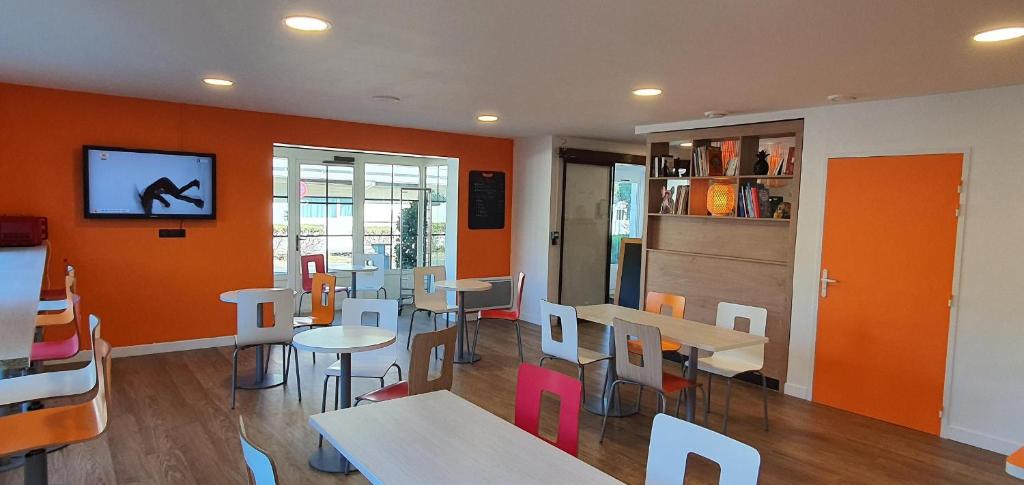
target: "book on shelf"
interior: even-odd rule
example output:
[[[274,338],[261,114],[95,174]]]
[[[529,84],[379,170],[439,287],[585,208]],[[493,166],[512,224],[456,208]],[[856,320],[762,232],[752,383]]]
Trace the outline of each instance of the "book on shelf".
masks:
[[[742,185],[739,193],[737,205],[737,217],[746,218],[772,218],[771,205],[769,201],[770,191],[766,186],[755,182],[751,182]]]
[[[673,213],[677,215],[683,215],[687,214],[688,205],[689,187],[681,185],[675,188],[675,207]]]
[[[785,166],[782,172],[785,175],[793,175],[794,171],[795,155],[795,147],[789,147],[787,156],[785,160]]]
[[[719,176],[723,175],[726,168],[723,163],[721,148],[712,146],[699,146],[694,149],[691,164],[691,175],[695,177],[715,176]]]

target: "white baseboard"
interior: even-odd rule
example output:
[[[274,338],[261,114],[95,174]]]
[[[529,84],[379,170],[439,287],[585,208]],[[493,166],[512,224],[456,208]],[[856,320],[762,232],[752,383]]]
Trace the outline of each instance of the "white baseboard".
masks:
[[[806,400],[811,400],[810,389],[806,386],[800,385],[788,382],[784,383],[784,394],[794,397]]]
[[[972,430],[953,425],[944,427],[942,437],[1001,454],[1008,455],[1017,450],[1021,444],[1001,438],[992,436],[985,433]]]
[[[115,347],[110,351],[113,358],[128,357],[172,352],[201,349],[234,345],[234,335],[226,336],[147,344],[129,346]],[[90,356],[90,352],[81,352],[68,359],[47,362],[47,365],[81,362],[87,361]]]

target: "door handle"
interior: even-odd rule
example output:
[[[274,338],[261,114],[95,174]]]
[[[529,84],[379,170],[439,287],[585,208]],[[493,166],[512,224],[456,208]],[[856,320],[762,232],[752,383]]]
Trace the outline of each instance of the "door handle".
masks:
[[[823,268],[822,271],[820,281],[820,292],[821,298],[827,298],[828,288],[828,284],[836,284],[840,281],[833,279],[829,279],[828,268]]]

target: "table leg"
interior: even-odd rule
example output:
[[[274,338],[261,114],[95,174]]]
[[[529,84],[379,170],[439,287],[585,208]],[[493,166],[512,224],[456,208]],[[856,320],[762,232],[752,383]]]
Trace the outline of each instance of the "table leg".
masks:
[[[357,292],[357,272],[351,272],[351,285],[349,295],[349,297],[356,298],[358,297]]]
[[[327,473],[348,473],[348,461],[332,446],[327,447],[320,447],[309,457],[309,463],[312,468]],[[352,395],[351,382],[351,353],[342,353],[339,357],[340,374],[337,385],[339,409],[350,408]]]
[[[687,366],[686,378],[693,382],[697,382],[698,360],[698,349],[695,347],[690,347]],[[688,387],[685,392],[687,393],[686,406],[686,417],[687,421],[694,422],[695,417],[696,397],[696,387]],[[705,391],[710,393],[710,388]]]
[[[283,375],[279,373],[266,373],[266,361],[269,357],[266,354],[264,345],[260,345],[255,348],[256,358],[255,369],[250,373],[246,373],[238,376],[238,388],[247,389],[264,389],[278,386],[283,384]],[[263,326],[263,303],[257,305],[257,326]]]
[[[464,300],[465,292],[460,291],[456,293],[457,297],[458,312],[457,323],[457,332],[456,353],[454,362],[458,364],[471,364],[480,360],[480,355],[476,354],[472,359],[468,354],[467,343],[468,338],[467,331],[465,308],[465,304]]]
[[[611,390],[611,384],[618,378],[615,366],[615,360],[617,356],[612,326],[605,326],[607,333],[609,354],[613,358],[607,361],[607,376],[597,397],[585,396],[584,409],[593,414],[604,416],[606,407],[608,407],[608,416],[615,417],[623,417],[637,414],[639,410],[632,399],[625,400],[627,404],[620,407],[623,399],[612,399]],[[619,385],[616,392],[620,393],[629,386]],[[599,398],[604,395],[604,402]]]
[[[48,476],[47,453],[45,449],[31,451],[25,456],[24,483],[27,485],[48,485]]]

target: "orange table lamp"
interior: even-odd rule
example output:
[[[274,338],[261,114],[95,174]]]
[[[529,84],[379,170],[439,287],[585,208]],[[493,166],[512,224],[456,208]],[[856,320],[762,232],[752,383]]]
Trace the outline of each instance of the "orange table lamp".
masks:
[[[707,195],[707,206],[710,213],[714,216],[727,216],[732,214],[736,203],[736,198],[735,187],[730,183],[714,183],[708,188]]]

